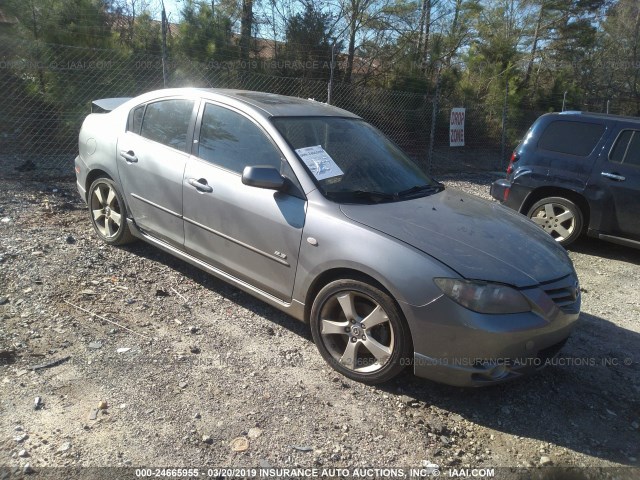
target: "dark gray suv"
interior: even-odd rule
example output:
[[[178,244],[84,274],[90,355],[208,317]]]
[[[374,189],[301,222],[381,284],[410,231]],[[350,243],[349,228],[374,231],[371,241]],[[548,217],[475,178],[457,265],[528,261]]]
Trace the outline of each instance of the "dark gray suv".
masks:
[[[498,180],[491,185],[491,195],[505,205],[526,215],[563,245],[568,245],[586,231],[587,235],[640,249],[640,118],[580,112],[547,113],[537,119],[511,156],[506,179]]]

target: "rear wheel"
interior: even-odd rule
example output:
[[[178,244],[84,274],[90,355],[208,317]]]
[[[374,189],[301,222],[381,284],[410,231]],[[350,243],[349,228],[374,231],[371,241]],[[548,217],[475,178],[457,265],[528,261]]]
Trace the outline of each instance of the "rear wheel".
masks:
[[[311,327],[314,340],[324,359],[338,372],[357,381],[369,384],[378,384],[389,380],[399,374],[409,363],[411,352],[411,344],[409,331],[402,315],[395,303],[388,294],[373,286],[357,280],[337,280],[324,287],[318,294],[313,304],[311,314]]]
[[[122,197],[113,181],[107,178],[99,178],[92,183],[89,192],[88,198],[90,216],[94,229],[100,238],[107,243],[113,245],[122,245],[134,241],[135,237],[131,234],[126,221],[126,208]]]
[[[555,239],[559,243],[565,247],[575,241],[580,236],[583,226],[583,217],[580,208],[574,203],[566,198],[558,197],[550,197],[539,200],[528,211],[527,216]]]

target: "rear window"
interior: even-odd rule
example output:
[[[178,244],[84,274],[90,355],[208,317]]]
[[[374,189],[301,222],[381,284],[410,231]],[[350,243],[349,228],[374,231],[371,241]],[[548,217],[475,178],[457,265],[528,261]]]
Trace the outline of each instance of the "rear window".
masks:
[[[640,167],[640,131],[634,130],[623,130],[619,135],[609,155],[609,160],[613,162],[635,165]]]
[[[600,124],[569,121],[556,121],[549,124],[541,136],[538,144],[538,148],[555,152],[579,156],[586,156],[591,153],[602,136],[605,130],[605,126]]]

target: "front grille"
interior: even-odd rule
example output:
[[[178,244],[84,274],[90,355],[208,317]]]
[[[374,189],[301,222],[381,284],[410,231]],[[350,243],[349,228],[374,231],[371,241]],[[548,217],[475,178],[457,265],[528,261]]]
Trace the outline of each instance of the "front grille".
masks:
[[[571,313],[577,311],[577,303],[580,296],[580,293],[578,281],[576,277],[572,275],[569,275],[540,285],[545,292],[560,309],[566,312]]]

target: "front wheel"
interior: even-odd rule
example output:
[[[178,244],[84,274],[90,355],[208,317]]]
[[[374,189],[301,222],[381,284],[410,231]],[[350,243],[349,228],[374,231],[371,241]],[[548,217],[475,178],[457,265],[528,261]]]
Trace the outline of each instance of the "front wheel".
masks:
[[[324,359],[337,371],[350,378],[363,383],[376,384],[385,382],[396,376],[410,363],[411,347],[410,333],[402,315],[395,303],[388,294],[373,286],[357,280],[338,280],[330,283],[321,290],[313,302],[310,319],[313,338]]]
[[[131,233],[127,224],[126,217],[126,208],[122,197],[113,181],[107,178],[99,178],[92,183],[89,192],[89,212],[93,227],[100,238],[105,242],[112,245],[123,245],[131,242],[136,239]]]
[[[539,200],[528,211],[527,216],[555,239],[559,243],[564,246],[567,246],[573,242],[580,236],[583,226],[583,217],[580,208],[574,203],[566,198],[558,197],[550,197]]]

